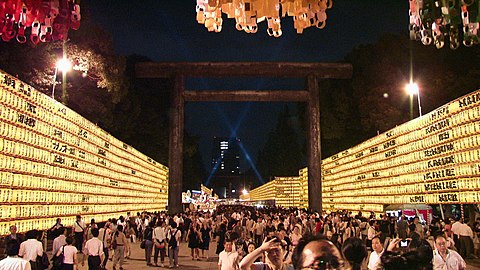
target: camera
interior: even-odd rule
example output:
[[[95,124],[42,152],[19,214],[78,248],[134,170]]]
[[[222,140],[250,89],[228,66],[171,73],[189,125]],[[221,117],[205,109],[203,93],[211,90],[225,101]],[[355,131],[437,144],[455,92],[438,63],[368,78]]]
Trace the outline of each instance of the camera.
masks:
[[[406,239],[402,239],[399,243],[399,247],[405,248],[406,246],[407,248],[410,242],[410,240]]]

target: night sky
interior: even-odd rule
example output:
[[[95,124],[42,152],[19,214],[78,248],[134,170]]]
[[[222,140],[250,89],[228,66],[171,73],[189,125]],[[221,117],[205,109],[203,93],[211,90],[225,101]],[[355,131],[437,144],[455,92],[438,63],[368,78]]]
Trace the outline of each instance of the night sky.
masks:
[[[92,20],[112,33],[116,52],[122,55],[140,54],[159,62],[180,61],[280,61],[305,62],[330,62],[341,61],[356,46],[375,42],[381,34],[387,32],[408,34],[408,0],[334,0],[332,9],[327,10],[327,26],[323,29],[309,28],[301,35],[296,34],[293,28],[292,17],[282,18],[283,35],[279,38],[269,37],[266,32],[266,22],[260,23],[258,33],[248,34],[235,30],[234,19],[228,19],[224,16],[223,30],[219,33],[209,33],[205,27],[196,22],[195,1],[133,0],[82,0],[82,9],[88,9]],[[264,144],[268,132],[274,127],[278,112],[284,108],[285,103],[187,103],[185,121],[187,132],[201,137],[200,149],[207,167],[209,159],[213,136],[228,136],[235,134],[240,138],[253,159]],[[233,80],[224,82],[205,80],[191,80],[186,87],[192,89],[242,89],[246,90],[265,89],[299,89],[305,87],[301,81],[283,81],[278,84],[271,80],[255,79],[239,83]],[[248,169],[243,160],[241,171]]]

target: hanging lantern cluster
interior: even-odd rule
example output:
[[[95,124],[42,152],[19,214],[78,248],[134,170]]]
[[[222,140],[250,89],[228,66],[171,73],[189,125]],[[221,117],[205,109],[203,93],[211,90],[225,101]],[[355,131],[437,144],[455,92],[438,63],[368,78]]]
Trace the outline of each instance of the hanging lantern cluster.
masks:
[[[266,20],[268,25],[267,32],[269,36],[279,37],[282,35],[281,24],[281,18],[288,16],[293,16],[294,26],[298,34],[302,34],[304,29],[313,26],[321,29],[325,27],[327,18],[326,10],[332,7],[332,0],[197,0],[196,10],[197,12],[197,23],[204,24],[208,31],[220,32],[222,29],[222,13],[226,14],[228,18],[234,18],[236,22],[236,29],[240,31],[244,31],[248,33],[256,33],[258,30],[258,23]]]
[[[420,41],[425,45],[431,45],[432,43],[438,48],[442,48],[448,39],[451,49],[455,49],[459,47],[462,42],[461,38],[463,35],[463,44],[468,47],[479,43],[480,39],[479,31],[480,13],[480,0],[409,0],[409,7],[410,23],[409,27],[410,35],[410,39]]]
[[[48,42],[54,40],[67,40],[69,29],[78,29],[80,25],[80,21],[81,17],[80,12],[79,0],[0,0],[0,35],[3,41],[8,41],[15,39],[20,43],[26,43],[28,34],[31,42],[37,44],[40,42]]]

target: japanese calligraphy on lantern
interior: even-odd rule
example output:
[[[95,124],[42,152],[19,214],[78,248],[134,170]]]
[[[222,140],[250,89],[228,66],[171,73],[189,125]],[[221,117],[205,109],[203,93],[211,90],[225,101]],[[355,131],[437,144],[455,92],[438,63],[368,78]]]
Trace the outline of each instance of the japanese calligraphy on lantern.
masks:
[[[76,214],[82,214],[86,219],[95,218],[98,222],[129,212],[165,210],[168,193],[168,168],[123,143],[70,109],[0,70],[0,196],[2,200],[0,211],[0,235],[8,233],[9,223],[15,223],[21,232],[31,229],[48,229],[59,215],[65,224],[73,223]]]

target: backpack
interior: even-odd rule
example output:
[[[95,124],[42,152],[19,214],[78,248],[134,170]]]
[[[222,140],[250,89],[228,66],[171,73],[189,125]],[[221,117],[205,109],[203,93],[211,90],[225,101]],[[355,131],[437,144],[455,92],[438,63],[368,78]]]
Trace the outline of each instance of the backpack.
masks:
[[[115,233],[112,233],[113,240],[111,242],[111,247],[114,251],[116,249],[118,245],[117,240],[117,236],[116,238]]]
[[[64,247],[66,246],[62,246],[62,253],[58,256],[57,257],[55,253],[53,257],[52,259],[53,263],[53,265],[52,270],[57,270],[61,269],[64,261]]]
[[[37,256],[37,258],[36,262],[39,270],[41,270],[48,269],[48,268],[50,264],[49,259],[46,253],[44,251],[42,255],[43,256]]]
[[[175,232],[175,233],[172,234],[170,239],[168,240],[168,244],[170,248],[174,249],[176,248],[178,244],[175,236],[178,231],[177,229]]]

